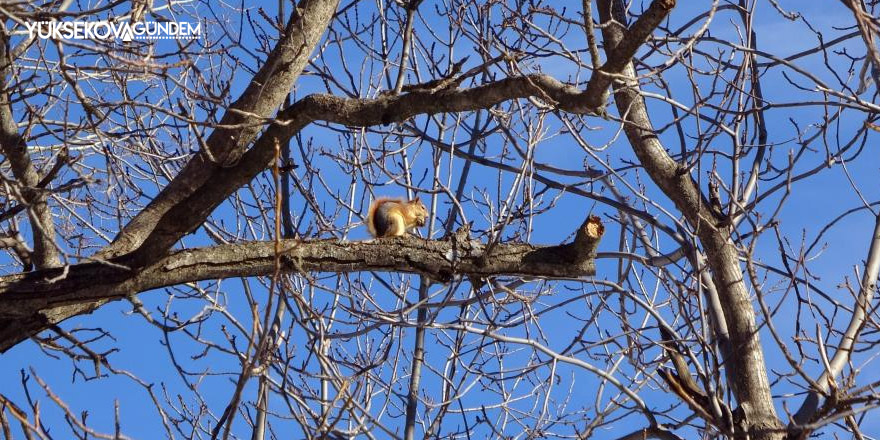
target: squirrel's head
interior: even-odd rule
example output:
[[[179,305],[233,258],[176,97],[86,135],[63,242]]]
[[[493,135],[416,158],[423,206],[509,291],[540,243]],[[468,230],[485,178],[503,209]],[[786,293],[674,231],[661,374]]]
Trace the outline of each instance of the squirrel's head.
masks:
[[[410,214],[414,219],[416,224],[420,227],[425,226],[428,213],[426,207],[420,199],[417,198],[409,202],[410,208],[411,206]]]

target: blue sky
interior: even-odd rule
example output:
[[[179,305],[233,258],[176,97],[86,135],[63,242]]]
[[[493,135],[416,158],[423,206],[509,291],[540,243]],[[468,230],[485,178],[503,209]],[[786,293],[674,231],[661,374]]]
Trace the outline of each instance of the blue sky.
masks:
[[[19,371],[30,366],[76,411],[88,409],[90,426],[104,432],[113,432],[113,400],[119,399],[123,431],[134,438],[155,438],[159,419],[146,393],[122,374],[86,381],[72,373],[69,359],[55,359],[41,352],[35,343],[21,344],[0,357],[0,377],[7,378],[0,387],[7,396],[23,403],[24,395],[18,383]],[[162,333],[134,314],[126,301],[110,304],[90,315],[74,318],[65,323],[65,329],[101,327],[111,331],[115,340],[95,343],[94,350],[122,348],[110,356],[114,366],[151,382],[160,398],[165,389],[176,406],[179,392],[187,405],[199,406],[179,376],[171,368]],[[329,159],[329,153],[350,153],[365,145],[392,150],[402,147],[398,137],[354,133],[350,137],[314,124],[302,132],[302,142],[316,146],[318,153],[302,158],[295,140],[292,149],[297,164],[313,160],[320,173],[309,178],[323,214],[342,227],[350,221],[331,196],[353,201],[363,214],[369,201],[362,182],[352,186],[352,175]],[[779,228],[795,248],[803,238],[809,243],[821,227],[841,212],[861,205],[861,200],[839,165],[795,185],[781,212]],[[865,210],[842,221],[824,235],[822,253],[815,252],[809,267],[814,284],[845,305],[852,302],[838,286],[847,276],[853,281],[853,268],[864,260],[873,220]],[[530,235],[533,243],[554,244],[566,241],[588,211],[603,217],[609,229],[599,251],[616,250],[620,236],[619,226],[611,220],[617,213],[609,206],[551,189],[543,197],[544,204],[556,199],[553,209],[535,218]],[[540,322],[552,348],[560,349],[571,342],[573,326],[604,302],[619,302],[617,295],[596,294],[591,286],[574,283],[555,284],[556,293],[534,305],[535,311],[580,294],[584,298],[563,309],[549,309]],[[232,390],[231,380],[238,368],[236,360],[212,350],[206,357],[196,357],[203,349],[181,335],[173,335],[177,359],[190,371],[211,371],[196,385],[214,414],[220,414]],[[761,49],[783,57],[817,46],[816,36],[806,32],[803,22],[790,22],[776,13],[768,2],[760,2],[755,23]],[[819,129],[806,127],[822,121],[823,109],[819,106],[794,108],[782,107],[767,112],[774,165],[785,164],[789,153],[798,149],[791,120],[809,135]],[[505,199],[515,178],[507,173],[499,178],[497,170],[475,164],[462,202],[477,230],[485,230],[490,224],[480,203],[485,195],[495,204]],[[429,190],[435,165],[439,167],[442,182],[456,187],[463,163],[461,159],[449,160],[446,154],[436,165],[429,145],[416,143],[407,150],[414,183]],[[343,61],[353,72],[364,72],[355,82],[363,95],[375,96],[377,91],[365,89],[381,77],[377,63],[366,62],[366,54],[348,41],[341,56],[333,43],[314,62],[342,72]],[[589,128],[581,133],[593,147],[615,141],[599,156],[613,167],[623,167],[634,158],[623,136],[616,132],[617,124],[594,118],[584,119]],[[853,22],[849,11],[838,4],[788,1],[779,3],[785,8],[798,10],[829,39],[851,31],[833,29]],[[564,134],[551,137],[536,147],[536,160],[565,169],[581,169],[585,162],[596,165],[571,138]],[[560,384],[549,394],[560,408],[589,408],[593,403],[593,394],[564,401],[568,388],[598,389],[597,379],[580,369],[561,364],[556,372]],[[876,183],[876,152],[870,136],[864,153],[846,169],[867,201],[876,201],[880,195]],[[771,102],[785,103],[824,99],[821,94],[798,91],[787,82],[778,69],[771,69],[764,75],[766,99]],[[181,317],[190,317],[206,311],[206,304],[200,299],[182,299],[183,290],[175,297],[162,290],[139,296],[153,311],[171,306]],[[218,285],[204,284],[206,291],[219,291],[230,313],[249,329],[250,315],[240,280],[228,279]],[[579,72],[573,63],[556,58],[540,58],[530,62],[529,68],[551,74],[562,80],[586,80],[589,74],[582,70],[577,78],[568,76]],[[239,29],[238,16],[229,13],[230,30],[242,29],[243,47],[230,49],[228,53],[254,69],[253,55],[260,44],[246,24]],[[633,185],[642,185],[646,198],[679,215],[642,171],[625,170],[623,177]],[[206,59],[198,60],[205,71],[231,81],[230,94],[233,98],[244,88],[251,75],[246,69],[212,69]],[[494,134],[478,153],[518,167],[522,162],[515,152],[511,153],[500,136]],[[735,39],[740,18],[729,11],[720,11],[709,31],[714,38]],[[689,82],[679,67],[664,75],[679,102],[689,106],[694,104]],[[844,139],[861,126],[866,115],[850,110],[828,132]],[[837,83],[819,54],[797,60],[798,65],[835,87]],[[429,24],[443,37],[447,27],[434,12],[435,3],[427,0],[422,8],[424,20],[417,25],[417,32],[426,33]],[[438,332],[428,332],[428,365],[442,369],[446,354],[440,345],[443,336]],[[758,241],[757,256],[770,264],[779,265],[778,244],[769,232]],[[595,341],[621,332],[621,324],[605,317],[598,321],[602,328],[591,328],[584,340]],[[160,130],[152,140],[162,143],[169,157],[187,152],[188,145],[183,145],[171,136],[172,130]],[[795,335],[793,325],[784,318],[798,312],[789,292],[776,325],[788,339]],[[319,77],[306,73],[296,85],[295,97],[327,90]],[[371,181],[384,184],[373,187],[377,195],[405,195],[405,190],[385,176],[369,175]],[[788,370],[768,332],[761,331],[768,364]],[[229,226],[242,222],[231,201],[225,202],[211,217]],[[59,412],[32,383],[31,392],[42,399],[42,416],[61,430]],[[386,311],[398,308],[402,305],[374,281],[370,290]],[[643,397],[650,406],[662,409],[674,403],[664,391],[644,390]],[[636,415],[599,435],[612,436],[646,425],[644,418]],[[816,152],[809,152],[794,170],[805,171],[824,161],[823,144],[816,142]],[[397,338],[392,352],[401,354],[401,362],[407,362],[412,345],[412,333],[409,329]],[[473,55],[465,69],[475,65],[474,47],[465,38],[456,43],[453,59]],[[230,324],[217,315],[202,328],[205,334],[223,341],[221,326]],[[618,263],[613,260],[599,261],[597,279],[615,279]],[[658,102],[649,102],[657,127],[672,119],[667,107]],[[272,197],[266,174],[253,181],[254,191],[264,203]],[[293,212],[307,212],[303,229],[314,224],[314,215],[294,190]],[[163,99],[164,91],[133,81],[129,91],[144,91],[149,100]],[[474,391],[465,402],[471,406],[498,400],[490,391]],[[681,3],[670,18],[674,29],[687,18],[694,5]],[[582,49],[584,42],[579,28],[571,28],[565,38],[566,47]],[[91,191],[93,196],[110,204],[114,195],[101,193],[109,188],[106,178]],[[673,128],[660,135],[671,151],[678,151],[679,140]],[[641,270],[647,296],[659,285],[655,274]],[[84,159],[101,176],[106,163],[99,153]],[[549,135],[561,130],[558,117],[548,113],[544,122]],[[441,388],[436,376],[426,372],[425,393],[435,393]],[[838,46],[861,56],[865,48],[857,38]],[[210,241],[203,231],[185,240],[186,246],[208,245]],[[783,403],[791,411],[800,403],[800,398],[777,399],[778,413],[784,414]],[[265,229],[258,229],[253,233],[242,227],[243,239],[269,239]],[[509,330],[511,336],[532,336],[538,330],[525,325]],[[449,210],[448,196],[439,196],[438,226]],[[460,143],[469,137],[463,129],[454,134],[446,131],[444,141]],[[352,240],[366,239],[366,229],[356,225],[345,238]],[[524,363],[532,353],[524,350],[505,359],[512,364]],[[333,297],[327,292],[316,292],[313,304],[331,304]],[[773,388],[776,395],[798,391],[797,387],[784,382]],[[187,11],[198,16],[214,17],[204,5],[195,5]],[[672,307],[658,306],[666,320],[679,325]],[[142,204],[157,190],[154,184],[139,186],[146,193],[136,200]],[[515,405],[524,411],[534,411],[535,399],[524,398]],[[662,251],[673,250],[674,242],[663,234],[657,239]],[[711,148],[721,151],[730,150],[729,140],[719,136]],[[650,205],[646,209],[667,225],[678,219],[669,218]],[[292,335],[288,345],[302,347],[306,342],[301,331]],[[240,414],[234,432],[243,438],[249,436]],[[255,280],[251,280],[255,297],[264,298],[267,290]],[[772,196],[760,209],[769,216],[779,196]],[[350,10],[360,12],[360,20],[374,12],[372,4]],[[816,376],[821,370],[819,363],[810,360],[803,367]],[[859,378],[865,383],[878,379],[868,366]],[[110,232],[117,228],[117,218],[98,220]],[[520,223],[506,228],[507,239],[526,227]],[[526,293],[538,292],[546,286],[536,282],[523,287]],[[396,156],[386,164],[392,172],[402,172]],[[275,2],[260,3],[270,17],[275,14]],[[636,309],[629,323],[640,323],[645,312]],[[438,319],[451,321],[457,310],[445,310]],[[255,201],[249,189],[238,192],[243,201]],[[867,434],[880,432],[876,422],[863,426]],[[449,416],[446,428],[454,429],[461,419]],[[369,283],[370,274],[354,274],[352,279]],[[832,67],[844,70],[840,56],[832,58]],[[597,359],[601,350],[579,355],[585,359]],[[416,117],[416,126],[430,125],[428,117]],[[835,317],[835,328],[845,327],[845,316]],[[597,181],[590,189],[610,196]],[[719,163],[721,175],[729,176],[729,165]],[[786,69],[788,76],[809,85],[805,79]],[[522,383],[515,391],[528,396],[528,386]],[[157,53],[173,49],[164,42],[157,46]],[[402,417],[387,423],[394,428],[402,427]],[[349,278],[341,279],[338,288],[350,288]],[[633,369],[624,361],[619,368],[633,375]],[[706,174],[694,173],[706,189]],[[400,40],[393,40],[392,55],[399,51]],[[524,191],[520,188],[514,202],[522,203]],[[638,204],[634,195],[619,185],[630,200]],[[445,287],[435,286],[431,292],[441,296]],[[205,26],[216,38],[220,27]],[[775,182],[760,183],[759,194]],[[397,392],[405,392],[406,381],[401,379]],[[804,328],[806,336],[815,336],[815,328]],[[253,7],[250,19],[262,23]],[[84,57],[76,62],[93,63],[95,58]],[[705,170],[712,166],[708,158],[701,163]],[[433,77],[422,68],[422,80]],[[456,296],[467,296],[467,289],[460,289]],[[431,237],[438,238],[443,232],[435,229]],[[467,115],[464,122],[473,123],[474,115]],[[245,395],[253,396],[253,381]],[[708,88],[708,80],[702,79],[699,86]],[[735,54],[730,62],[739,62],[741,55]],[[82,232],[101,244],[90,231]],[[331,86],[332,93],[343,93],[338,87]],[[515,112],[516,108],[508,104],[500,106]],[[693,147],[695,140],[690,136],[686,145]],[[499,366],[487,361],[486,370]],[[39,103],[42,98],[36,95],[30,103]],[[778,294],[769,299],[774,304],[780,299]],[[685,417],[689,412],[680,410],[675,414]],[[829,137],[828,144],[833,147],[837,140]],[[370,335],[377,342],[385,335]],[[729,48],[711,46],[713,50],[722,48],[729,55]],[[372,42],[378,42],[379,35],[371,35]],[[548,377],[545,370],[534,377]],[[511,307],[513,316],[522,311]],[[572,7],[578,9],[580,2],[572,2]],[[768,287],[779,279],[771,277]],[[398,281],[396,275],[383,278]],[[49,48],[49,58],[57,55]],[[314,237],[329,238],[328,233]],[[606,398],[614,390],[606,389]],[[626,340],[617,336],[616,343]],[[497,7],[492,13],[502,14]]]

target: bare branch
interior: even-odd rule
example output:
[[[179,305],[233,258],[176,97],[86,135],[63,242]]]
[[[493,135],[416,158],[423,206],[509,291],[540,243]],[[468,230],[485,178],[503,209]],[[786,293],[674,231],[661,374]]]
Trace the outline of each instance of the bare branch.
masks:
[[[215,173],[238,162],[242,154],[258,133],[264,119],[276,112],[307,63],[312,52],[325,31],[337,7],[339,0],[303,0],[298,4],[287,25],[285,33],[246,89],[224,115],[219,125],[244,127],[233,129],[219,128],[213,131],[204,144],[203,148],[180,172],[119,234],[111,245],[102,251],[102,255],[107,258],[129,253],[141,246],[153,230],[157,222],[168,218],[169,211],[183,203]]]
[[[594,254],[604,229],[597,217],[590,217],[579,230],[573,242],[557,246],[535,246],[527,244],[498,244],[488,256],[482,243],[468,239],[465,229],[446,239],[433,241],[404,237],[364,242],[351,242],[332,240],[306,241],[282,240],[282,269],[286,272],[332,272],[385,271],[419,273],[437,281],[446,282],[457,276],[484,278],[498,274],[549,277],[577,277],[595,274]],[[69,310],[97,304],[156,288],[209,279],[271,275],[275,268],[275,243],[255,242],[181,251],[174,253],[135,273],[123,268],[97,263],[86,263],[71,266],[64,278],[54,282],[45,281],[56,277],[59,270],[34,272],[29,274],[0,277],[0,317],[6,318],[0,334],[0,350],[4,351],[23,339],[44,328],[48,319],[56,323],[70,316]]]
[[[54,222],[51,211],[47,203],[47,194],[38,190],[38,185],[41,180],[30,157],[27,146],[18,129],[11,105],[9,89],[14,80],[11,76],[13,59],[8,54],[8,36],[5,32],[0,32],[0,81],[2,85],[0,92],[0,147],[6,157],[10,162],[13,173],[22,186],[19,190],[21,195],[20,203],[27,206],[34,238],[34,251],[32,259],[37,268],[48,268],[61,265],[60,254],[55,241]]]

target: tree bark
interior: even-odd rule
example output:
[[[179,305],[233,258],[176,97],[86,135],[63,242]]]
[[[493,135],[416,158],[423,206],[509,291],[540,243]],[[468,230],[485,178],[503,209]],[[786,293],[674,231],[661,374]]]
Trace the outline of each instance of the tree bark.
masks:
[[[278,110],[306,65],[314,49],[325,32],[336,10],[339,0],[302,0],[292,14],[284,34],[243,93],[224,115],[219,124],[203,144],[201,150],[157,196],[123,228],[112,244],[100,253],[106,259],[131,253],[145,245],[165,252],[184,235],[196,229],[210,212],[202,216],[180,217],[173,212],[176,207],[189,204],[191,197],[213,177],[236,164],[269,118]]]
[[[203,280],[271,275],[275,268],[275,242],[253,242],[177,251],[145,267],[133,270],[101,263],[76,264],[65,269],[53,269],[0,277],[0,352],[48,327],[75,315],[92,311],[106,302],[153,289]],[[282,269],[286,272],[344,272],[377,271],[418,273],[438,282],[447,282],[458,276],[468,276],[477,279],[504,274],[538,277],[579,277],[595,274],[595,251],[604,229],[597,217],[589,217],[581,227],[573,242],[556,246],[538,246],[520,243],[498,244],[488,253],[484,244],[468,238],[466,228],[443,240],[427,240],[409,236],[367,241],[316,240],[312,241],[285,240],[281,241]]]
[[[21,185],[19,202],[26,207],[34,239],[34,250],[31,261],[38,268],[47,268],[56,267],[61,264],[59,251],[55,243],[55,229],[52,213],[47,202],[49,193],[38,188],[40,177],[32,161],[25,141],[22,137],[13,114],[8,86],[14,80],[11,76],[12,61],[8,53],[8,40],[5,36],[0,39],[0,148],[10,163],[13,174]]]
[[[620,73],[626,80],[615,84],[614,96],[619,113],[623,116],[625,133],[638,159],[653,181],[675,204],[695,229],[705,252],[714,283],[718,291],[729,333],[729,341],[720,341],[727,379],[739,406],[737,425],[733,427],[739,437],[755,439],[780,439],[784,437],[783,427],[776,416],[762,349],[755,322],[755,314],[744,280],[737,253],[724,220],[711,210],[708,202],[687,168],[670,157],[654,131],[644,100],[640,95],[634,67],[630,61]],[[619,0],[605,0],[598,3],[606,51],[613,54],[617,44],[626,38],[623,28],[611,22],[624,23],[623,6]]]

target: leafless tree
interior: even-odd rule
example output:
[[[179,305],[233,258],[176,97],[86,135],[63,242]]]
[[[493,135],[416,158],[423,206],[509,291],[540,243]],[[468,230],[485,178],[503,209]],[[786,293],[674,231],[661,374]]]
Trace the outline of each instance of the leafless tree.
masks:
[[[0,431],[9,438],[499,438],[733,439],[879,438],[877,281],[880,266],[880,192],[876,186],[880,75],[878,2],[607,0],[564,2],[541,0],[311,0],[270,2],[3,0],[0,41],[1,246],[4,272],[0,278]],[[96,21],[200,23],[201,38],[165,40],[45,38],[28,30],[37,22]],[[416,235],[369,240],[363,226],[370,201],[387,195],[425,200],[431,219]]]

